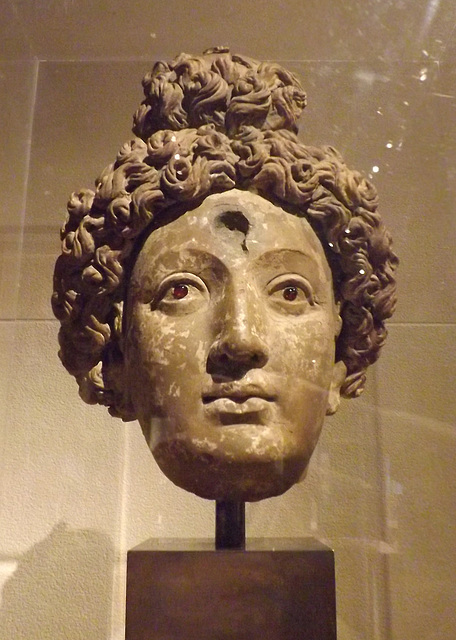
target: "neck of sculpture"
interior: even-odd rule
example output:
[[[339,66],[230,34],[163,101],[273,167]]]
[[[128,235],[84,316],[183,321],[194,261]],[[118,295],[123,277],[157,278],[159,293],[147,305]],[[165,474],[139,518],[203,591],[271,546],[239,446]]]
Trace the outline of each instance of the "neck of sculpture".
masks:
[[[216,500],[216,549],[245,549],[245,502],[222,501]]]

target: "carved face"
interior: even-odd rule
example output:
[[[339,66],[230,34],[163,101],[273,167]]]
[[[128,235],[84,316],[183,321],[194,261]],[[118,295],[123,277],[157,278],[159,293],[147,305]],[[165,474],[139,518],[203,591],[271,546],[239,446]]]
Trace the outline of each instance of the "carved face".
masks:
[[[345,370],[341,363],[334,364],[335,339],[341,324],[334,298],[331,273],[320,242],[306,220],[293,216],[254,193],[235,190],[209,196],[200,206],[151,233],[143,245],[132,272],[126,307],[124,353],[128,391],[149,446],[162,470],[176,484],[205,498],[250,501],[281,494],[302,477],[318,439],[325,414],[335,409]]]

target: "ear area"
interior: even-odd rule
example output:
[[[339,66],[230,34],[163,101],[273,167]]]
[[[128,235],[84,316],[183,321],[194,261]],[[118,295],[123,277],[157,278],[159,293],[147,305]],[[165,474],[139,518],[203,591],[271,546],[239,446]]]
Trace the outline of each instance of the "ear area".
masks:
[[[333,415],[338,409],[340,402],[340,388],[345,380],[347,371],[345,363],[341,361],[336,362],[333,368],[332,378],[328,398],[328,403],[326,411],[326,415]]]
[[[137,417],[131,402],[125,371],[125,365],[124,356],[119,343],[113,341],[110,345],[110,349],[106,351],[103,363],[102,372],[102,376],[105,389],[105,400],[103,404],[107,405],[109,412],[112,416],[120,418],[125,422],[134,421]]]

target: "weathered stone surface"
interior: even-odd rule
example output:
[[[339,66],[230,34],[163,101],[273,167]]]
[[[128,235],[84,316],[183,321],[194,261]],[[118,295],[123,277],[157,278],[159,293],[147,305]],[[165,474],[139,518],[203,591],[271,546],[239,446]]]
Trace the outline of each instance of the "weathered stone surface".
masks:
[[[335,339],[342,325],[334,299],[331,273],[320,242],[306,219],[295,217],[256,194],[234,190],[206,198],[202,205],[149,234],[136,261],[128,287],[123,348],[130,397],[150,447],[161,468],[175,483],[208,499],[256,500],[281,493],[300,479],[314,450],[328,406],[337,407],[340,386],[345,378],[345,364],[335,362]]]
[[[70,197],[68,219],[62,231],[62,252],[55,269],[53,308],[61,323],[60,354],[65,367],[76,377],[84,401],[107,405],[111,413],[126,420],[138,419],[159,465],[175,483],[208,499],[255,500],[282,493],[303,476],[326,414],[336,411],[340,394],[354,398],[363,390],[366,368],[375,361],[386,336],[384,320],[394,312],[396,257],[391,249],[391,240],[377,212],[377,193],[369,181],[347,167],[335,149],[304,146],[297,138],[297,121],[307,99],[296,77],[276,64],[255,62],[218,47],[197,58],[183,53],[170,63],[159,62],[143,80],[145,99],[135,115],[134,139],[122,147],[116,159],[98,178],[96,193],[85,189]]]

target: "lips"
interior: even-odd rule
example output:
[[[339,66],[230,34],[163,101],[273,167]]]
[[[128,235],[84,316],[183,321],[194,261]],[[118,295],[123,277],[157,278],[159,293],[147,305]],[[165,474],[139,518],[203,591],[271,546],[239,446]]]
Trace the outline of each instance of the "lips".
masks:
[[[210,404],[211,410],[220,412],[221,413],[231,413],[235,414],[250,413],[254,413],[262,411],[266,408],[270,400],[261,397],[249,396],[251,397],[238,398],[226,397],[216,398],[205,404]]]
[[[264,424],[272,404],[276,398],[274,391],[267,385],[262,385],[251,383],[228,382],[213,385],[202,397],[206,412],[215,417],[223,425],[244,424]]]
[[[203,404],[209,404],[221,400],[225,400],[229,401],[233,404],[241,405],[248,401],[256,399],[271,402],[276,399],[276,394],[272,388],[267,385],[253,383],[225,382],[227,383],[216,384],[202,394]]]

